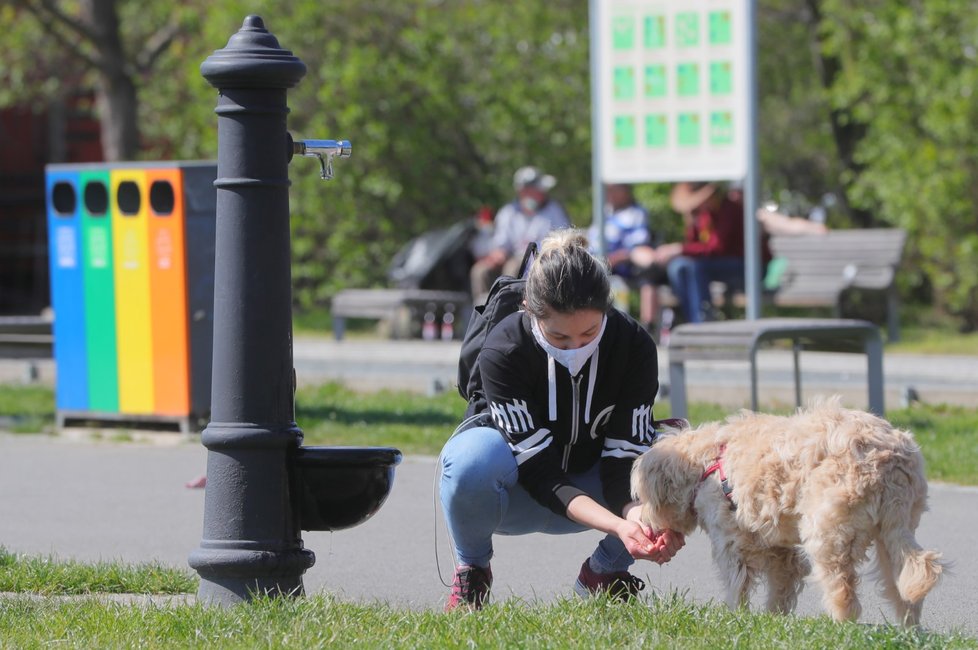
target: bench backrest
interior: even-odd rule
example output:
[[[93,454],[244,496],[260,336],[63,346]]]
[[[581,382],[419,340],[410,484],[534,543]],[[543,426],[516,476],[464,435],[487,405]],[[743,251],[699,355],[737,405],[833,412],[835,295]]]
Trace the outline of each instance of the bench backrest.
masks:
[[[907,233],[901,229],[855,229],[831,231],[823,235],[780,235],[771,238],[770,247],[775,257],[785,258],[787,264],[774,300],[780,304],[815,305],[835,301],[840,293],[848,288],[885,290],[891,287],[902,256]]]

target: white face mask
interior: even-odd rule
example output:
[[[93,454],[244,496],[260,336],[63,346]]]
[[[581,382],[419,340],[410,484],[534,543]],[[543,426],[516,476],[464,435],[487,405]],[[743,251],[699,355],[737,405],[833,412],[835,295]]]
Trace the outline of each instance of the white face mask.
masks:
[[[540,328],[536,318],[532,318],[532,331],[537,342],[554,361],[564,366],[570,373],[572,377],[577,375],[596,350],[604,333],[607,321],[606,314],[602,319],[601,327],[596,337],[587,344],[581,347],[572,349],[561,349],[554,346],[548,341]]]
[[[519,203],[522,210],[528,214],[535,214],[540,206],[540,203],[535,197],[526,196],[519,199]]]

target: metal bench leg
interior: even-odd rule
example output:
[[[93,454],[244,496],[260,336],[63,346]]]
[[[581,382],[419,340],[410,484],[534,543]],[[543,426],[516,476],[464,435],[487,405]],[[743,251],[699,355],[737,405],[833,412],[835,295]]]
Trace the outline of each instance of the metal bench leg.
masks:
[[[883,352],[882,342],[878,332],[873,336],[867,337],[865,344],[865,349],[867,357],[868,373],[867,377],[869,410],[881,417],[885,416],[884,399]]]
[[[687,407],[686,384],[684,363],[681,361],[670,361],[669,366],[670,385],[669,390],[669,395],[671,411],[671,417],[676,417],[687,418]]]
[[[896,342],[900,340],[899,303],[899,299],[896,287],[894,284],[887,290],[887,329],[889,342]]]
[[[757,358],[757,347],[755,344],[750,351],[750,372],[751,394],[751,408],[754,412],[758,412],[758,381]]]
[[[343,339],[345,334],[345,318],[343,317],[333,316],[333,331],[335,340],[339,341]]]
[[[792,344],[794,368],[795,396],[796,407],[801,407],[802,403],[801,374],[800,371],[800,354],[801,346],[797,340],[793,340]]]

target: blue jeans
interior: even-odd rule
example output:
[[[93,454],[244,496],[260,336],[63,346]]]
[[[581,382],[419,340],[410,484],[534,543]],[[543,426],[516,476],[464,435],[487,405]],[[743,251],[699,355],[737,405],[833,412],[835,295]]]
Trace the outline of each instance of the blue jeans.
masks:
[[[695,323],[704,321],[702,304],[711,300],[709,285],[710,281],[743,282],[744,270],[744,260],[740,257],[699,257],[679,256],[668,262],[667,271],[671,288],[678,298],[687,322]]]
[[[551,534],[565,534],[581,532],[588,528],[554,512],[537,502],[517,483],[518,469],[511,450],[501,434],[492,427],[477,426],[456,433],[445,445],[440,457],[442,472],[440,484],[441,501],[449,532],[455,545],[457,564],[487,567],[493,554],[492,534],[521,535],[536,532]],[[591,557],[591,568],[601,573],[625,570],[635,561],[618,538],[609,534],[601,541]],[[570,476],[571,481],[598,502],[607,507],[603,499],[599,474],[599,462],[583,473]]]

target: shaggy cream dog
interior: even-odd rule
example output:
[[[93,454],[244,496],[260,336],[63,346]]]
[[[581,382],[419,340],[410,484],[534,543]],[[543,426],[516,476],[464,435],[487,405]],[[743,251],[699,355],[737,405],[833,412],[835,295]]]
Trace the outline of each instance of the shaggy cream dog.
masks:
[[[831,398],[786,417],[747,412],[691,430],[665,432],[633,466],[631,481],[633,495],[643,503],[643,520],[657,530],[669,528],[689,535],[699,524],[711,537],[713,557],[726,588],[726,603],[732,608],[747,605],[754,585],[764,575],[768,582],[768,610],[786,613],[792,611],[808,572],[823,587],[823,603],[835,620],[855,620],[862,611],[856,595],[858,564],[866,559],[868,547],[876,545],[878,579],[885,597],[895,606],[897,618],[908,626],[919,623],[923,599],[939,580],[944,567],[937,552],[921,550],[913,534],[926,507],[927,490],[922,455],[912,435],[869,413],[841,408],[839,398]]]

